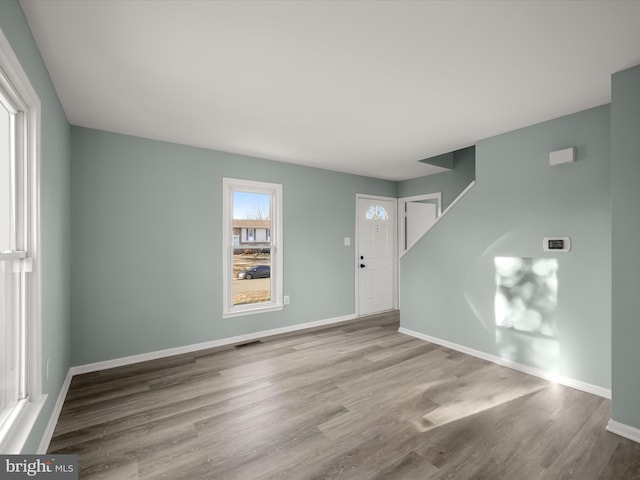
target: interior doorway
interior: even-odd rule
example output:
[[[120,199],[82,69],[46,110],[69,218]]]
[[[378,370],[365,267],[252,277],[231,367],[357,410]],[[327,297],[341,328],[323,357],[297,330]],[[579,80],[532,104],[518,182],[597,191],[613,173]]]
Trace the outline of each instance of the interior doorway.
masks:
[[[400,256],[409,249],[429,230],[441,214],[441,192],[426,194],[398,199],[398,207],[399,215],[398,228],[399,234]]]

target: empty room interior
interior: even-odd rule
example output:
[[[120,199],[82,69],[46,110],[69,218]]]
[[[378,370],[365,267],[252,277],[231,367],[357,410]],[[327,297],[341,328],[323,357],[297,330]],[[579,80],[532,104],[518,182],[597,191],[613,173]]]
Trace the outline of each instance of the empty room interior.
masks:
[[[38,455],[53,462],[75,458],[75,474],[84,479],[560,479],[640,479],[640,1],[415,1],[1,0],[0,11],[0,455]]]

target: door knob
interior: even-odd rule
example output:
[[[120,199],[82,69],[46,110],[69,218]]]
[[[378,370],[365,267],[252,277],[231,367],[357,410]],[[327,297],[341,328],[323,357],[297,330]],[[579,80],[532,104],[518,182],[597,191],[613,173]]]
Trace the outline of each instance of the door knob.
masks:
[[[364,268],[365,266],[366,265],[361,263],[360,266],[360,268]]]

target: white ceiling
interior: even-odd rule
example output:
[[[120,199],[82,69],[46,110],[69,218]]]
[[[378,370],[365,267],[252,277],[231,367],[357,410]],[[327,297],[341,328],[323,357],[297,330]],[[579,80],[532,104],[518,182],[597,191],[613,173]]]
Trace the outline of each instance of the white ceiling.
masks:
[[[417,161],[474,144],[477,140],[609,102],[611,73],[640,64],[640,1],[362,1],[20,0],[70,124],[393,180],[412,178],[441,171]]]

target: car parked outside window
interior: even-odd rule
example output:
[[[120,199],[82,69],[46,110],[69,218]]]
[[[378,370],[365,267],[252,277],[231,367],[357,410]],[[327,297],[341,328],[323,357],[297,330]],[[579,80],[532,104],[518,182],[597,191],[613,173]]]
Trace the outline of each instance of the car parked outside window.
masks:
[[[244,270],[238,273],[238,279],[244,279],[261,278],[270,277],[270,266],[266,265],[259,265],[246,270]]]

